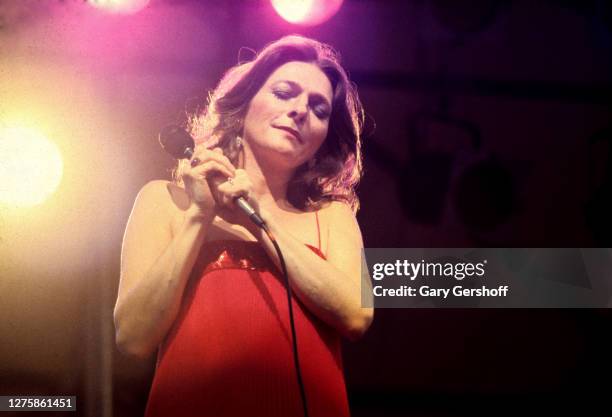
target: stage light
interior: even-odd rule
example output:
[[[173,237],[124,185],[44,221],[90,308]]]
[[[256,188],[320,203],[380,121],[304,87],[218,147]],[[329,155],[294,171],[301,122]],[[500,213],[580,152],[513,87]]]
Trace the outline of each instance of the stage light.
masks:
[[[331,18],[339,9],[342,4],[343,0],[271,0],[271,4],[275,10],[282,18],[291,23],[306,26],[312,26],[320,24]]]
[[[62,159],[58,147],[35,129],[20,127],[5,127],[0,129],[0,204],[6,204],[10,206],[32,206],[42,203],[56,190],[62,177],[63,167]]]
[[[141,10],[149,4],[149,0],[88,0],[89,4],[95,7],[106,11],[111,13],[126,14],[130,14],[135,13]]]

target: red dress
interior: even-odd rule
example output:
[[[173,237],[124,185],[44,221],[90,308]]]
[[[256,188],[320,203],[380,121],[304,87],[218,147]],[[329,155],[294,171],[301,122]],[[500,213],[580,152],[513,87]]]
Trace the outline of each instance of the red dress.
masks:
[[[185,290],[182,307],[173,326],[160,346],[155,373],[145,413],[146,417],[228,416],[271,417],[290,417],[303,415],[300,393],[295,372],[286,292],[282,276],[258,242],[234,241],[227,240],[204,243]],[[301,369],[310,417],[337,417],[350,416],[344,380],[339,336],[335,331],[308,311],[294,296],[292,300]],[[324,258],[320,249],[308,247]]]

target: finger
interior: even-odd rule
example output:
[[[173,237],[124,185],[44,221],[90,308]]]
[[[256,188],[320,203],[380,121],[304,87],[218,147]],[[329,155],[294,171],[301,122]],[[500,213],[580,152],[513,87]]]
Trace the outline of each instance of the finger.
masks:
[[[221,195],[228,198],[228,201],[233,202],[236,198],[241,197],[248,199],[250,192],[250,187],[246,184],[239,184],[235,182],[231,183],[228,180],[218,185],[218,190]]]
[[[222,148],[218,147],[212,148],[201,147],[195,149],[193,155],[196,156],[204,155],[204,156],[208,155],[210,157],[216,157],[221,155],[225,156],[224,155]]]
[[[202,153],[202,152],[208,150],[208,148],[202,144],[197,144],[193,149],[192,154],[190,159],[193,161],[194,159],[199,161],[201,161],[201,158],[198,157],[203,154]]]
[[[243,169],[235,169],[233,178],[228,178],[228,181],[233,184],[240,188],[250,188],[253,186],[249,177]]]
[[[221,182],[225,181],[225,179],[232,176],[232,172],[223,164],[216,161],[211,160],[201,165],[204,167],[203,174],[206,177],[210,178],[214,178]]]
[[[240,179],[244,178],[248,178],[248,176],[245,170],[241,168],[236,168],[234,174],[235,178]]]
[[[203,148],[203,144],[196,144],[194,148],[193,147],[189,161],[190,165],[193,167],[199,164],[201,161],[197,156],[199,151]]]
[[[228,207],[233,209],[237,207],[236,204],[236,200],[239,198],[243,198],[247,201],[249,201],[249,196],[248,191],[244,190],[245,191],[236,191],[229,194],[221,194],[223,199],[224,199],[224,205]]]
[[[232,173],[225,165],[214,160],[209,160],[202,163],[196,167],[191,170],[190,175],[196,177],[205,178],[209,178],[215,176],[219,176],[225,178],[232,177]]]
[[[192,159],[192,161],[196,159],[199,161],[195,164],[198,165],[209,160],[213,160],[225,165],[228,170],[233,174],[236,169],[229,159],[225,156],[220,148],[215,148],[214,150],[206,149],[202,149],[195,153]]]
[[[244,169],[236,169],[234,178],[233,179],[234,184],[236,184],[239,188],[248,190],[252,190],[253,186],[252,182],[250,178]]]

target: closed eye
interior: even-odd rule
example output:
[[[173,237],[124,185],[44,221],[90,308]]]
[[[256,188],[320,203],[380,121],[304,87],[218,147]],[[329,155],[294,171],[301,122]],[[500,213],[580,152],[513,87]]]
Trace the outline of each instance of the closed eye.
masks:
[[[324,119],[330,116],[330,112],[328,106],[324,101],[317,98],[316,98],[314,99],[313,99],[310,105],[317,117],[321,119]]]
[[[284,100],[290,99],[292,94],[290,92],[282,90],[274,90],[273,93],[277,98]]]
[[[322,120],[327,119],[330,115],[330,110],[326,100],[316,93],[310,100],[308,106],[318,118]],[[284,82],[284,84],[288,84],[290,85],[295,84],[295,89],[289,90],[282,88],[272,88],[272,94],[277,98],[284,101],[291,99],[300,93],[301,89],[298,91],[294,90],[300,88],[297,84],[290,82]]]
[[[321,105],[317,106],[315,106],[314,111],[318,118],[323,119],[324,119],[328,118],[330,114],[329,113],[326,107],[327,106]]]

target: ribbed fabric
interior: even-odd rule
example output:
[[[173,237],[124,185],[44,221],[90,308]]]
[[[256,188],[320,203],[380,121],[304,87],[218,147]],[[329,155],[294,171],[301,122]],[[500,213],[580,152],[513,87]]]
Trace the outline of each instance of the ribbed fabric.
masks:
[[[275,417],[290,417],[303,415],[293,359],[291,335],[285,286],[280,273],[257,242],[233,241],[215,241],[204,244],[185,291],[181,311],[158,352],[156,371],[150,393],[145,417],[230,416]],[[311,417],[337,417],[350,416],[343,373],[339,336],[335,331],[312,314],[294,296],[293,307],[301,368]],[[315,253],[324,258],[319,249],[309,246]]]

